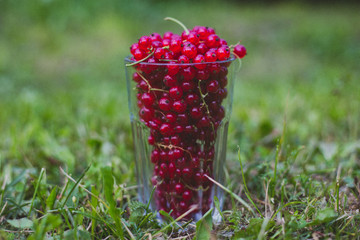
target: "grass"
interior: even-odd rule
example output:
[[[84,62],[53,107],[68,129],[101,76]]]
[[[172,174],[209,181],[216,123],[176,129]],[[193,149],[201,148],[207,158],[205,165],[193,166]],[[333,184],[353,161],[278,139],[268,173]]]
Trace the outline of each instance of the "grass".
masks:
[[[232,2],[191,3],[184,1],[175,3],[154,1],[141,3],[134,1],[107,1],[103,4],[90,0],[86,2],[80,1],[69,8],[66,1],[35,1],[19,4],[15,1],[3,1],[0,15],[0,239],[118,239],[185,238],[260,239],[359,239],[360,207],[360,133],[359,40],[359,7],[355,5],[311,6],[301,4],[255,5],[242,5]],[[166,15],[181,19],[187,26],[200,25],[213,26],[229,42],[236,42],[240,39],[249,52],[236,82],[233,111],[229,133],[227,156],[227,179],[224,187],[228,188],[221,224],[212,228],[208,216],[195,225],[190,223],[183,231],[169,216],[168,221],[159,224],[147,205],[136,202],[136,186],[131,134],[124,77],[123,57],[127,54],[128,46],[141,35],[153,32],[180,31],[179,26],[162,20]],[[243,205],[243,200],[252,210]]]

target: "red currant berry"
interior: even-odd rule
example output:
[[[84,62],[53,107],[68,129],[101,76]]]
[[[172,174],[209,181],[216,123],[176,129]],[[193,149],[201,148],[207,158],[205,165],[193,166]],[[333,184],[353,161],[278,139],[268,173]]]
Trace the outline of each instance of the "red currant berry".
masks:
[[[176,121],[176,115],[173,113],[168,113],[167,115],[166,113],[166,118],[168,123],[175,123]]]
[[[164,84],[168,87],[172,87],[176,86],[177,82],[176,78],[174,76],[170,75],[165,75],[163,80]]]
[[[216,48],[220,46],[220,39],[216,34],[212,34],[208,36],[205,41],[206,45],[210,48]]]
[[[164,59],[165,55],[165,49],[161,48],[157,48],[156,50],[155,48],[154,57],[157,59]]]
[[[182,64],[190,63],[189,62],[189,58],[184,55],[180,55],[178,59],[178,62]]]
[[[139,114],[140,118],[144,120],[146,122],[150,121],[153,118],[154,114],[153,110],[150,109],[145,107],[142,107],[139,112]]]
[[[228,47],[223,47],[225,46],[218,48],[216,53],[218,60],[222,61],[228,59],[230,56],[230,51]]]
[[[161,41],[162,39],[161,35],[160,34],[155,32],[156,33],[153,33],[149,36],[151,41],[153,42],[156,41]]]
[[[182,43],[182,42],[180,38],[174,38],[176,39],[172,39],[170,43],[169,48],[172,52],[176,54],[177,53],[181,52],[182,48],[181,50],[182,46],[181,47]]]
[[[246,57],[244,56],[248,53],[247,52],[246,48],[242,45],[236,45],[233,50],[237,57],[241,58]]]
[[[136,61],[138,61],[144,58],[145,58],[145,54],[139,49],[137,49],[139,48],[135,49],[133,53],[132,53]]]
[[[167,136],[171,135],[171,128],[169,124],[165,123],[161,125],[160,129],[159,129],[161,134],[165,136]]]
[[[149,107],[151,107],[155,101],[155,99],[154,95],[153,95],[149,93],[143,93],[141,99],[144,105],[144,106]]]
[[[182,84],[182,88],[184,92],[188,92],[194,89],[195,87],[195,85],[193,81],[189,81],[191,82],[183,82]]]
[[[201,118],[202,116],[202,112],[200,108],[198,107],[193,107],[191,110],[190,115],[192,118],[196,120]]]
[[[210,50],[206,52],[204,56],[205,56],[205,61],[208,62],[215,62],[217,59],[217,55],[215,51]]]
[[[206,68],[206,64],[201,64],[205,62],[205,57],[203,55],[199,54],[194,58],[193,62],[197,64],[193,65],[196,66],[194,67],[201,70]]]
[[[196,56],[197,52],[197,49],[193,44],[189,43],[185,45],[182,50],[182,54],[186,56],[190,59],[192,59]]]
[[[159,104],[158,104],[160,109],[164,111],[168,111],[170,110],[172,106],[172,101],[171,103],[170,99],[166,98],[162,98],[159,100]]]
[[[197,47],[197,52],[200,54],[204,55],[208,50],[208,48],[205,43],[200,43]]]
[[[218,81],[214,80],[213,80],[209,82],[208,81],[207,87],[207,91],[211,93],[215,93],[217,92],[219,88],[219,84]]]
[[[171,32],[166,32],[163,34],[163,38],[166,39],[171,39],[173,35],[173,33]]]
[[[151,45],[151,39],[147,36],[143,36],[139,39],[138,44],[139,48],[144,51],[147,51],[149,47],[150,49]]]
[[[177,100],[181,99],[182,95],[183,95],[183,91],[180,87],[176,86],[171,88],[170,87],[169,93],[170,97],[175,100]]]
[[[207,36],[208,38],[209,33],[207,28],[205,27],[199,27],[197,33],[198,31],[199,37],[200,35],[200,40],[206,40]]]
[[[189,190],[187,190],[183,192],[182,197],[184,201],[190,201],[192,197],[192,192]]]
[[[168,62],[170,63],[166,65],[168,72],[169,75],[173,76],[177,74],[179,70],[179,66],[173,61],[170,61],[172,62]]]
[[[175,186],[175,192],[180,195],[181,194],[183,193],[184,189],[184,188],[183,184],[179,183],[178,182]]]
[[[139,48],[138,43],[135,43],[131,45],[130,49],[130,53],[134,55],[134,51]]]
[[[199,34],[195,32],[190,32],[187,38],[187,41],[195,45],[197,45],[199,42]]]
[[[172,106],[172,108],[175,112],[180,113],[184,113],[186,111],[186,107],[187,107],[185,102],[182,100],[180,101],[175,101]]]

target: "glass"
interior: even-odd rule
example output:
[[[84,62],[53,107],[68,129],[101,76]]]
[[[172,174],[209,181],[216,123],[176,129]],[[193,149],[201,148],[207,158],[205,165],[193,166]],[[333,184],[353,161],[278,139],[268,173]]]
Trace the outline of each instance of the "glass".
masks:
[[[162,210],[169,213],[174,218],[184,215],[183,220],[199,220],[213,205],[214,196],[218,197],[221,209],[223,202],[223,190],[213,183],[212,179],[223,185],[226,153],[227,134],[232,105],[235,68],[235,57],[231,56],[229,60],[210,63],[197,63],[179,64],[174,62],[154,63],[141,62],[137,64],[129,58],[125,58],[126,68],[126,75],[129,106],[135,153],[137,181],[139,186],[138,194],[140,201],[146,203],[150,200],[151,210]],[[217,223],[220,219],[219,214],[215,208],[212,217]]]

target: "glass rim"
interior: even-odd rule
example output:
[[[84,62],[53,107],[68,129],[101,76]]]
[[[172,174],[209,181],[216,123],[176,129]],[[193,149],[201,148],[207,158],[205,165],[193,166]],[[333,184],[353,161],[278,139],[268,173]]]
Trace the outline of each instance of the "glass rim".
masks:
[[[135,66],[139,64],[144,65],[165,66],[171,65],[182,66],[191,66],[204,64],[205,65],[210,64],[219,63],[219,64],[232,62],[237,59],[236,58],[235,55],[231,54],[229,58],[226,60],[211,62],[192,63],[179,63],[168,61],[162,63],[158,62],[154,63],[145,62],[147,61],[137,63],[132,66]],[[132,64],[138,61],[131,60],[131,55],[129,55],[124,58],[126,64]]]

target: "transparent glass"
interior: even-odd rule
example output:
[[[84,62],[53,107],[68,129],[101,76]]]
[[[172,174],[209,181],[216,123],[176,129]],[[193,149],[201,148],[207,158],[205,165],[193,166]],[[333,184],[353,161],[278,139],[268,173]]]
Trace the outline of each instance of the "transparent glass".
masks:
[[[224,182],[224,162],[226,158],[226,152],[227,134],[232,105],[234,78],[236,68],[235,59],[232,55],[229,60],[210,63],[200,63],[178,64],[174,62],[154,63],[136,63],[125,57],[125,63],[132,66],[126,66],[126,75],[129,106],[135,153],[137,179],[139,187],[138,193],[139,200],[145,203],[151,201],[150,205],[152,210],[163,210],[175,218],[185,214],[184,220],[192,220],[196,221],[212,207],[214,196],[218,197],[221,209],[223,202],[223,190],[213,183],[212,179],[221,184]],[[215,208],[212,217],[217,223],[220,219],[219,214]]]

